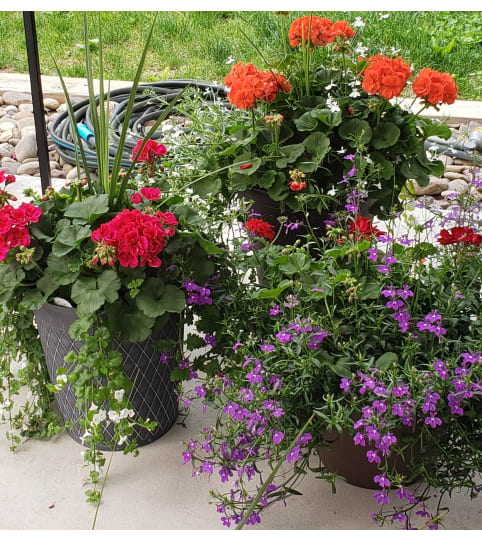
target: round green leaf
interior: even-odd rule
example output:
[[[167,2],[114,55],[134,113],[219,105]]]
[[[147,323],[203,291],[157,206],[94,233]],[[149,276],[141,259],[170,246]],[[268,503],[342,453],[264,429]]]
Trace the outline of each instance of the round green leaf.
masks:
[[[362,144],[367,144],[371,140],[372,134],[372,130],[368,122],[360,119],[354,118],[342,123],[337,131],[342,139],[352,142],[358,142]]]
[[[394,145],[398,140],[400,136],[400,130],[394,123],[390,122],[382,122],[374,129],[372,138],[371,143],[375,148],[380,149],[388,148]]]

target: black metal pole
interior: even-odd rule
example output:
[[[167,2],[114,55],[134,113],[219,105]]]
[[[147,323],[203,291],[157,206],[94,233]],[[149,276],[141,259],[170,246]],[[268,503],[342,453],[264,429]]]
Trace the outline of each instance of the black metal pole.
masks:
[[[45,122],[39,60],[35,18],[33,11],[23,11],[23,17],[30,78],[32,101],[37,144],[42,193],[46,191],[47,187],[51,186],[51,177],[49,160],[47,134]]]

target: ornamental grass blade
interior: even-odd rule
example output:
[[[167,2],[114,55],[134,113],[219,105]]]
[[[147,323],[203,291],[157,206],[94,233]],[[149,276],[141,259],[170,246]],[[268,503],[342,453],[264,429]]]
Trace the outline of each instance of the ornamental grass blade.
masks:
[[[128,182],[143,150],[145,146],[159,126],[167,117],[175,105],[187,89],[188,86],[184,87],[168,105],[156,120],[154,124],[151,127],[144,139],[137,153],[125,175],[122,179],[117,200],[117,203],[121,203]],[[112,172],[112,181],[114,181],[114,175]]]
[[[124,119],[123,126],[119,140],[117,152],[116,153],[112,170],[112,181],[110,193],[110,201],[112,204],[114,197],[114,190],[121,166],[122,155],[129,124],[136,96],[137,90],[142,73],[148,49],[151,41],[152,35],[157,18],[157,14],[156,14],[150,29],[139,63],[135,77],[132,85]]]
[[[53,55],[51,55],[64,93],[67,105],[67,110],[71,126],[72,136],[74,147],[77,171],[80,176],[80,172],[79,153],[80,153],[82,160],[84,171],[87,178],[88,184],[91,191],[95,192],[89,170],[85,153],[78,130],[77,123],[74,113],[69,93],[59,67]]]

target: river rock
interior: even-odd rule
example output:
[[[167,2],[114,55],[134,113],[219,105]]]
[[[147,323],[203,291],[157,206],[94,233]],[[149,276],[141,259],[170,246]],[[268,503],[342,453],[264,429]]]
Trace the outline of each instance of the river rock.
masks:
[[[413,187],[415,195],[419,196],[430,195],[437,195],[448,189],[448,179],[433,177],[435,176],[430,176],[430,181],[428,185],[423,187],[419,185],[416,180],[411,180]]]
[[[4,108],[4,110],[10,115],[12,115],[18,112],[18,107],[14,105],[9,105]]]
[[[10,139],[9,138],[8,143],[15,147],[20,141],[20,138],[14,137]]]
[[[447,172],[456,173],[462,173],[466,168],[465,166],[461,165],[447,165],[445,168],[445,172],[444,176],[447,177],[446,174]]]
[[[60,164],[62,165],[62,170],[65,176],[72,170],[74,169],[74,166],[68,163],[62,163],[63,159],[61,158]]]
[[[478,190],[475,186],[471,188],[470,194],[479,201],[482,201],[482,191]]]
[[[454,159],[449,156],[445,155],[441,155],[436,158],[443,162],[444,166],[450,165],[454,163]]]
[[[17,158],[19,162],[23,162],[26,158],[37,157],[37,144],[35,134],[29,134],[22,138],[15,148],[15,153]]]
[[[1,169],[5,171],[6,174],[17,174],[17,171],[20,166],[20,164],[14,160],[10,161],[6,161],[2,160],[1,165]]]
[[[13,115],[13,118],[18,121],[19,120],[24,118],[28,118],[33,117],[33,113],[29,111],[19,111]]]
[[[3,100],[1,95],[0,98],[0,106],[3,105]]]
[[[64,174],[62,170],[58,169],[54,169],[52,170],[51,171],[51,177],[56,178],[63,178],[64,176]]]
[[[32,98],[30,93],[24,93],[12,91],[8,91],[3,94],[2,98],[5,104],[18,106],[24,103],[30,103]]]
[[[43,101],[44,107],[49,110],[57,110],[60,104],[56,99],[46,97]]]
[[[33,104],[31,103],[23,103],[18,106],[18,110],[21,112],[33,112]]]
[[[40,171],[39,161],[32,161],[27,163],[22,163],[19,167],[17,171],[18,176],[19,175],[34,175],[39,173]]]
[[[4,131],[0,132],[0,143],[4,143],[9,141],[12,138],[13,134],[11,130],[7,131]]]
[[[5,131],[12,130],[17,124],[17,123],[14,119],[6,117],[3,117],[0,121],[0,131]]]
[[[33,116],[28,116],[30,117],[25,117],[18,120],[17,123],[20,130],[28,126],[33,126],[35,125],[35,121]]]
[[[460,193],[464,193],[468,190],[468,185],[466,181],[464,180],[458,179],[454,179],[448,183],[448,190],[452,191],[456,191]]]
[[[66,177],[67,180],[71,180],[76,179],[78,178],[77,173],[77,169],[75,166],[73,169],[69,171]],[[80,174],[81,176],[84,172],[84,171],[81,167],[80,169]]]
[[[461,179],[465,179],[465,177],[462,173],[454,172],[450,172],[450,171],[444,173],[444,177],[449,179],[450,180]]]
[[[21,129],[21,136],[22,138],[28,135],[29,135],[33,134],[35,137],[35,126],[31,125],[33,126],[25,126],[25,127]]]
[[[6,157],[11,158],[11,157],[14,153],[15,147],[8,143],[3,143],[1,144],[0,145],[0,157]]]

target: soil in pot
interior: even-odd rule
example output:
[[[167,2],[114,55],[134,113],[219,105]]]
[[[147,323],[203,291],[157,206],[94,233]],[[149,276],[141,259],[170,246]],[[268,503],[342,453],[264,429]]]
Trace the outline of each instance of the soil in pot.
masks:
[[[143,342],[133,343],[113,339],[113,347],[122,354],[124,374],[134,383],[129,399],[137,417],[157,422],[157,427],[152,431],[136,427],[134,431],[139,447],[148,444],[158,439],[170,429],[176,420],[178,412],[178,403],[175,387],[170,378],[174,363],[174,354],[169,354],[169,363],[165,364],[160,361],[161,352],[154,347],[154,342],[160,339],[177,340],[179,321],[173,316],[157,336],[151,336]],[[83,343],[71,340],[68,331],[71,323],[77,319],[76,309],[47,304],[34,314],[51,382],[55,384],[58,367],[66,367],[68,373],[75,368],[75,363],[64,363],[64,357],[72,350],[78,352]],[[71,383],[67,383],[55,397],[57,405],[64,420],[74,423],[72,429],[68,429],[69,435],[77,442],[82,443],[80,438],[84,431],[79,424],[79,419],[83,416],[76,406],[76,397]],[[104,430],[104,436],[107,442],[113,441],[113,425],[109,424]],[[111,446],[98,444],[98,450],[110,450]],[[116,446],[116,450],[123,450],[123,446]]]

